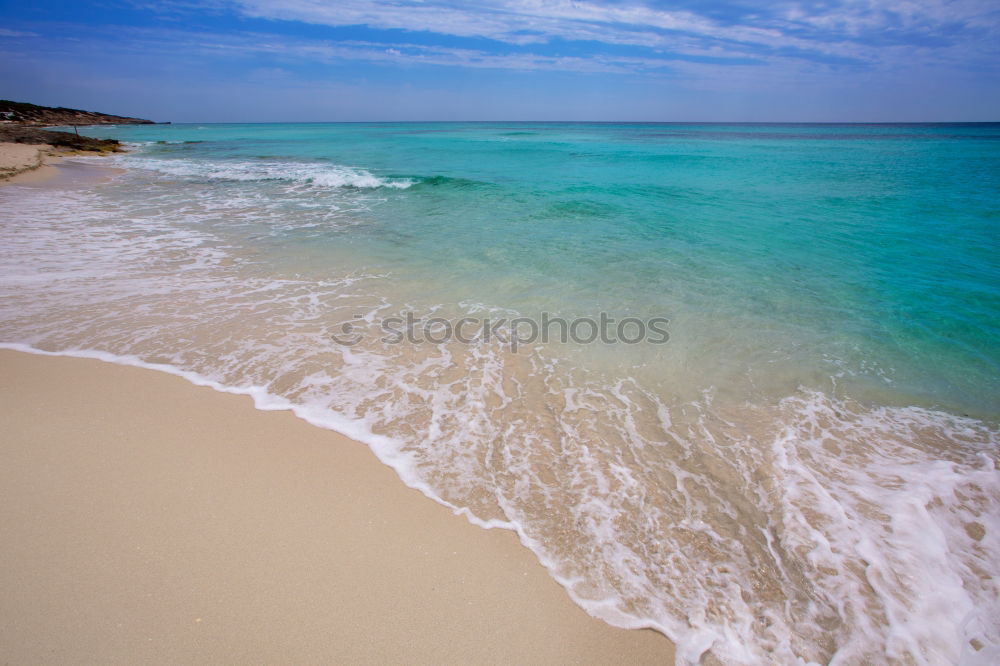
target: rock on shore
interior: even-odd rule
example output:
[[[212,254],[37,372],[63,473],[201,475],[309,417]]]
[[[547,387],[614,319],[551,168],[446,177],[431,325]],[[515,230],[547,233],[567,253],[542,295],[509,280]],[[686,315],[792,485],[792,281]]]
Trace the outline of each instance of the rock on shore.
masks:
[[[120,142],[113,139],[99,139],[68,132],[63,132],[13,124],[0,125],[0,142],[33,145],[47,144],[55,147],[79,151],[116,152],[120,150]]]

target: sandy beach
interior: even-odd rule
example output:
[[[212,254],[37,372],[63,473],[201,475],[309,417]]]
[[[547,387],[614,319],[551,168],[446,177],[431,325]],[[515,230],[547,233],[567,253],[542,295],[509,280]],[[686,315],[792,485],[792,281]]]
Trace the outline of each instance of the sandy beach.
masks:
[[[1000,2],[665,2],[661,0],[108,2],[8,2],[0,29],[5,71],[0,110],[0,664],[570,664],[1000,666]]]
[[[416,663],[1000,664],[1000,443],[995,390],[996,238],[980,165],[995,163],[1000,126],[450,123],[184,124],[89,128],[78,139],[97,143],[89,156],[68,145],[51,178],[0,187],[0,355],[4,412],[0,442],[0,663]],[[877,201],[862,195],[874,181],[908,187]],[[957,204],[939,219],[923,214],[943,202]],[[10,141],[46,139],[34,126]],[[831,204],[829,193],[842,188],[855,194]]]
[[[54,166],[61,158],[53,154],[53,147],[48,145],[41,145],[14,143],[0,143],[0,185],[11,183],[17,183],[22,184],[40,182],[56,176],[59,170]]]
[[[261,412],[246,397],[222,394],[169,375],[87,359],[41,356],[5,350],[0,351],[3,444],[0,448],[0,581],[0,662],[9,663],[291,663],[371,662],[672,663],[672,645],[657,632],[617,630],[579,610],[511,532],[480,529],[405,486],[362,445],[301,421],[288,412]]]

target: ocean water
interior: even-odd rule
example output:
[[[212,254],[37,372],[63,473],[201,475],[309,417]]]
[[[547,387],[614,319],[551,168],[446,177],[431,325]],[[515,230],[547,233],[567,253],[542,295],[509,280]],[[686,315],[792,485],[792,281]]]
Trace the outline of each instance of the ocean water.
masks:
[[[516,123],[413,123],[124,126],[93,128],[86,133],[128,141],[129,154],[75,161],[126,169],[106,183],[0,188],[0,344],[40,352],[91,356],[167,370],[223,390],[252,394],[261,408],[293,408],[300,417],[364,441],[409,484],[485,527],[512,528],[583,609],[619,627],[652,627],[677,642],[679,663],[997,663],[1000,659],[1000,260],[1000,125],[738,125]],[[544,318],[577,322],[575,339],[523,335]],[[608,330],[637,342],[586,340],[600,317],[615,321]],[[472,334],[453,335],[464,317]]]

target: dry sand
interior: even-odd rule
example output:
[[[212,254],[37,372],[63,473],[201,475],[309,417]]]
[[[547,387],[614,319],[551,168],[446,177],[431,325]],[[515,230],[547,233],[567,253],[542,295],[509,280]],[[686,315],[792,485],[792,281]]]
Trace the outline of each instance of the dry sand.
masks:
[[[248,397],[221,394],[169,375],[96,361],[0,351],[0,656],[0,663],[297,663],[367,662],[672,663],[672,645],[656,632],[617,630],[581,611],[510,532],[480,529],[406,487],[361,444],[302,422],[288,412],[257,412]]]
[[[60,158],[53,154],[54,148],[46,144],[40,145],[13,143],[0,143],[0,185],[11,183],[26,183],[39,182],[53,177],[59,173],[54,165]]]
[[[50,147],[15,143],[0,143],[0,172],[9,171],[17,171],[31,168],[40,162],[43,149]]]

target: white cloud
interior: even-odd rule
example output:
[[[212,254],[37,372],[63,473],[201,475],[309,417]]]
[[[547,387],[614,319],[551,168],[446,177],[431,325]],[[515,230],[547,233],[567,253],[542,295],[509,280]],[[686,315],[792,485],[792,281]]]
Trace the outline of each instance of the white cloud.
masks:
[[[18,37],[38,37],[37,33],[22,31],[12,30],[4,28],[0,28],[0,37],[9,37],[13,38]]]
[[[514,44],[525,44],[554,38],[597,41],[607,43],[670,46],[670,37],[650,30],[676,32],[716,39],[768,43],[783,37],[778,31],[743,26],[725,27],[690,12],[657,10],[637,5],[621,5],[607,6],[567,0],[506,0],[499,2],[417,2],[405,0],[343,0],[333,3],[316,0],[236,0],[235,4],[245,14],[252,17],[303,22],[334,26],[365,25],[376,28],[421,31],[464,37],[481,37]]]
[[[341,61],[362,61],[403,66],[437,65],[485,69],[500,69],[520,71],[560,71],[618,73],[664,70],[671,64],[667,59],[598,55],[585,57],[551,56],[532,53],[499,54],[479,50],[405,43],[368,42],[351,40],[333,43],[283,38],[277,36],[251,33],[236,35],[178,33],[172,32],[147,36],[133,47],[144,51],[180,49],[186,53],[219,54],[239,57],[265,54],[276,58],[335,64]]]
[[[462,37],[477,37],[521,45],[559,39],[656,48],[693,54],[714,48],[729,56],[762,54],[779,49],[795,49],[803,56],[850,58],[878,62],[881,48],[870,39],[888,31],[923,37],[945,27],[959,26],[995,34],[1000,18],[996,5],[980,0],[895,0],[853,0],[821,4],[796,2],[767,4],[764,10],[725,23],[690,11],[661,9],[633,3],[600,4],[581,0],[500,0],[496,1],[408,0],[233,0],[234,6],[246,16],[333,26],[365,25],[373,28],[419,31]]]

